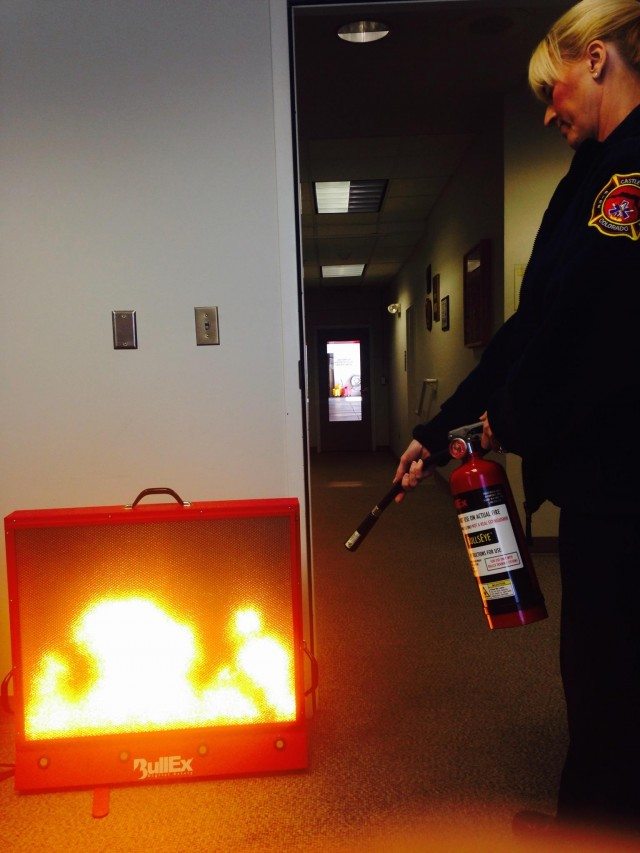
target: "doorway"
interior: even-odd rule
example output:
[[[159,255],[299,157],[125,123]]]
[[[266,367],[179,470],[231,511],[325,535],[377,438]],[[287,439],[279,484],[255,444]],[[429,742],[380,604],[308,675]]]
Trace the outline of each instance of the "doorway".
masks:
[[[365,327],[318,329],[317,347],[318,379],[318,410],[319,416],[318,451],[369,451],[372,446],[370,376],[369,364],[370,354],[369,330]]]

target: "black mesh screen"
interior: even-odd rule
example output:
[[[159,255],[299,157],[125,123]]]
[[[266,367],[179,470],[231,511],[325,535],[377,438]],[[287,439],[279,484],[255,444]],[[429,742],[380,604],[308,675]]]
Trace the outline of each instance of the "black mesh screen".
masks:
[[[268,689],[257,689],[259,715],[207,719],[208,707],[202,697],[215,686],[227,686],[230,702],[236,690],[255,689],[251,676],[238,668],[239,635],[233,620],[241,613],[245,620],[242,630],[253,640],[254,669],[268,666],[269,651],[277,641],[293,666],[294,648],[289,517],[270,516],[24,529],[15,532],[20,632],[20,658],[26,715],[34,696],[54,690],[92,714],[86,697],[105,681],[105,664],[93,653],[91,644],[104,640],[88,639],[90,620],[82,619],[93,608],[109,616],[107,633],[129,652],[115,677],[130,681],[133,693],[139,688],[154,696],[154,705],[171,705],[185,686],[178,684],[180,664],[174,660],[176,650],[192,643],[197,652],[184,666],[188,669],[191,723],[180,714],[177,719],[160,719],[151,711],[151,719],[118,720],[106,726],[103,720],[75,725],[74,736],[140,728],[180,728],[186,725],[226,724],[294,718],[295,711],[275,707]],[[26,738],[58,737],[55,702],[45,714],[53,718],[54,734],[27,727]],[[149,672],[159,664],[161,685],[151,684]],[[161,625],[161,640],[153,639],[156,626]]]

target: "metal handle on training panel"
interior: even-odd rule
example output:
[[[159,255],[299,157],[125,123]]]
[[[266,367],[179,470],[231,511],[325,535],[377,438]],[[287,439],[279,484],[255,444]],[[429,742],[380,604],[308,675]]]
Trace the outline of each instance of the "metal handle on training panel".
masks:
[[[173,489],[166,487],[157,487],[155,488],[149,488],[141,491],[132,503],[125,506],[125,509],[132,509],[145,497],[149,495],[167,494],[171,496],[180,504],[184,507],[190,507],[190,502],[182,500],[178,494]]]
[[[305,640],[301,645],[301,649],[310,661],[311,669],[311,676],[312,682],[310,687],[304,691],[304,696],[308,696],[314,693],[318,689],[319,676],[318,663],[316,657],[310,650]]]

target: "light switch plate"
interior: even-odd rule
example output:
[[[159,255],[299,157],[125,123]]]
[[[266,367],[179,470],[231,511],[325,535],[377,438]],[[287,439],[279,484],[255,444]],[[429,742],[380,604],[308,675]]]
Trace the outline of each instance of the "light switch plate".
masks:
[[[196,307],[195,310],[196,341],[198,346],[207,345],[219,345],[220,341],[219,337],[218,310],[217,306],[211,307]]]
[[[114,349],[137,349],[137,333],[136,314],[135,310],[113,310],[112,315],[113,339]]]

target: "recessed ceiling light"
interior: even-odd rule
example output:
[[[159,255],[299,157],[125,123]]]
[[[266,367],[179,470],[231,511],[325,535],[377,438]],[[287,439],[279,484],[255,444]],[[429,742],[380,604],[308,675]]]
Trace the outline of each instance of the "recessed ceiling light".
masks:
[[[349,264],[347,265],[329,265],[321,267],[322,275],[323,278],[345,277],[359,277],[363,275],[365,264]]]
[[[389,27],[385,24],[379,22],[362,20],[343,25],[338,31],[339,38],[352,43],[365,43],[375,41],[383,38],[389,34]]]

